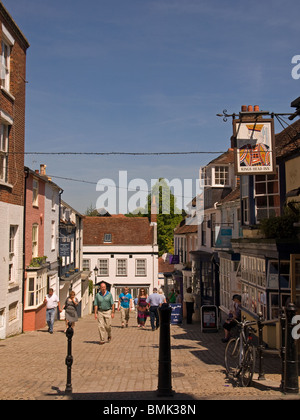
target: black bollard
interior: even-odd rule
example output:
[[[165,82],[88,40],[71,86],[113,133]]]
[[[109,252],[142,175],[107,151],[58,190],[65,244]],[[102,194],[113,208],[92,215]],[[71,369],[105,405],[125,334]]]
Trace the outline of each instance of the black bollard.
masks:
[[[281,343],[280,354],[282,366],[281,381],[281,383],[280,388],[283,393],[284,391],[285,371],[285,355],[286,335],[286,321],[285,312],[282,308],[281,311],[280,316],[281,336]]]
[[[260,312],[259,317],[257,324],[258,324],[259,336],[258,352],[259,360],[259,373],[258,380],[265,380],[265,376],[263,366],[263,352],[264,348],[263,341],[263,326],[264,328],[263,321],[263,317],[261,313]]]
[[[65,362],[67,366],[67,382],[65,392],[67,394],[71,394],[72,392],[71,374],[73,361],[72,350],[72,339],[74,332],[73,328],[72,327],[72,323],[68,322],[68,328],[66,332],[66,335],[68,339],[68,344],[66,361]]]
[[[285,363],[284,370],[285,368],[284,377],[284,389],[283,389],[285,393],[292,393],[294,394],[299,393],[298,370],[298,359],[297,344],[296,340],[292,337],[292,331],[294,326],[292,322],[293,317],[296,315],[297,309],[293,303],[289,303],[285,309],[286,319],[286,324],[285,351]]]
[[[170,397],[174,396],[174,392],[172,390],[171,367],[171,352],[170,329],[170,324],[172,308],[168,304],[164,304],[159,308],[160,330],[159,355],[159,363],[158,384],[157,397]]]

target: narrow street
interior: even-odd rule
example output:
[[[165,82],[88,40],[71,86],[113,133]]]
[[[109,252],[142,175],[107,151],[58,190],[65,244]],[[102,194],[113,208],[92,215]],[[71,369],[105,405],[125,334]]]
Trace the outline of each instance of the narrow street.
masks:
[[[132,400],[159,400],[156,394],[158,383],[158,365],[159,331],[152,332],[149,320],[145,330],[138,329],[133,313],[128,328],[122,329],[118,312],[113,322],[113,336],[111,342],[100,347],[96,320],[91,315],[79,320],[75,328],[75,333],[73,338],[72,395],[65,395],[67,372],[65,361],[67,350],[67,339],[63,331],[66,325],[61,321],[55,323],[54,334],[50,335],[45,328],[35,332],[30,332],[0,341],[0,367],[1,383],[0,400],[7,400]],[[259,382],[255,381],[252,387],[246,388],[237,387],[226,378],[224,367],[224,353],[225,345],[220,341],[224,334],[221,330],[217,333],[201,333],[199,324],[177,326],[171,325],[172,367],[172,387],[175,393],[171,401],[183,400],[256,399],[298,399],[299,395],[290,396],[282,394],[279,389],[281,377],[280,372],[280,358],[274,357],[265,361],[266,381]]]

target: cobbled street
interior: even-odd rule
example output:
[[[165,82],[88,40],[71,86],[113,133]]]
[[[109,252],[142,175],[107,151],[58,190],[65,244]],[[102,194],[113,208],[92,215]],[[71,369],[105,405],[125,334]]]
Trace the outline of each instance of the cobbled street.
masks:
[[[113,320],[112,341],[100,347],[97,325],[93,315],[80,319],[76,325],[72,345],[72,351],[74,360],[72,368],[72,383],[73,391],[71,395],[65,395],[67,372],[65,361],[67,353],[67,339],[64,333],[65,322],[56,321],[53,335],[49,334],[46,328],[6,339],[0,342],[0,369],[1,381],[0,400],[146,400],[160,400],[157,395],[158,377],[159,331],[151,331],[149,320],[145,330],[138,330],[135,317],[132,312],[128,328],[122,329],[118,312]],[[299,399],[299,395],[285,395],[280,392],[281,364],[279,357],[273,356],[265,359],[266,381],[257,381],[257,373],[253,385],[248,388],[242,388],[226,378],[224,366],[224,356],[225,344],[221,343],[222,329],[217,333],[201,333],[200,324],[190,325],[171,325],[172,389],[176,392],[170,397],[170,401],[185,400],[219,400],[244,399],[259,400]]]

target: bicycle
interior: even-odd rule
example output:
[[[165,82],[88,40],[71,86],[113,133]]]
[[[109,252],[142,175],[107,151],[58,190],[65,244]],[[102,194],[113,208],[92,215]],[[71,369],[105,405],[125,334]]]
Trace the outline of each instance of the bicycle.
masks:
[[[245,316],[241,322],[236,321],[240,331],[238,337],[231,338],[228,343],[225,350],[225,362],[226,372],[229,377],[240,379],[240,382],[243,387],[249,387],[252,381],[255,367],[256,349],[252,342],[252,333],[257,331],[250,326],[257,323],[254,321],[247,321]]]

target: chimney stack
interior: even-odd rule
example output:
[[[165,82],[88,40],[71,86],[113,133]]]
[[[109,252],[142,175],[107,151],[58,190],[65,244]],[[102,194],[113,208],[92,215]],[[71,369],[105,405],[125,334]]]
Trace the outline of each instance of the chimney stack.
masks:
[[[40,167],[40,175],[42,176],[46,176],[46,166],[45,164],[41,164]]]

